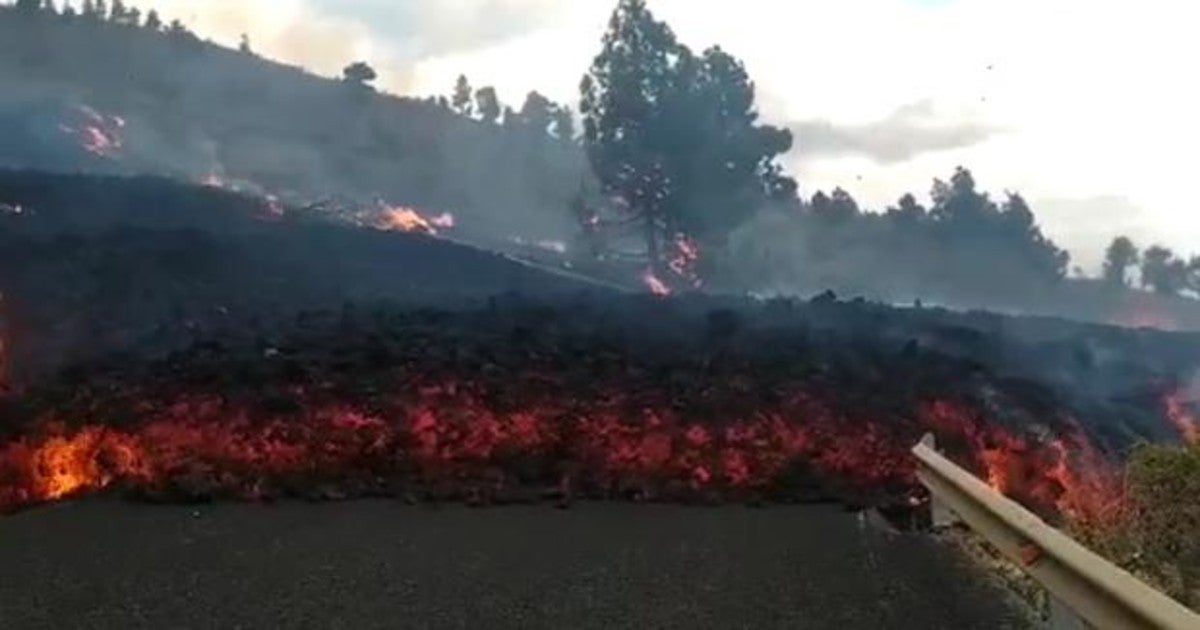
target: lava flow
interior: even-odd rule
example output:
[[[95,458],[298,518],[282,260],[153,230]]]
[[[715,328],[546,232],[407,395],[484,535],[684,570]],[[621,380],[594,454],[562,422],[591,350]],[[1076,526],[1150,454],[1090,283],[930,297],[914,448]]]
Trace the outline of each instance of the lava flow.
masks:
[[[0,449],[0,507],[10,509],[115,487],[144,496],[183,499],[210,498],[259,499],[281,496],[306,496],[324,487],[337,496],[395,494],[403,488],[450,487],[461,497],[488,496],[505,488],[552,487],[589,496],[667,498],[694,496],[801,498],[815,487],[843,498],[870,496],[908,497],[916,490],[909,449],[923,431],[932,431],[962,461],[999,489],[1034,506],[1051,510],[1096,510],[1112,501],[1092,471],[1074,467],[1074,451],[1060,442],[1040,444],[995,428],[964,406],[942,401],[924,405],[907,418],[864,419],[840,414],[830,403],[802,393],[728,420],[690,418],[670,406],[640,407],[616,393],[590,400],[541,391],[517,404],[502,392],[467,383],[404,385],[386,399],[358,405],[318,401],[297,390],[287,412],[252,409],[210,395],[136,404],[140,419],[112,427],[100,422],[70,425],[49,417]],[[1102,468],[1100,459],[1083,463]],[[1087,447],[1076,435],[1073,445]]]

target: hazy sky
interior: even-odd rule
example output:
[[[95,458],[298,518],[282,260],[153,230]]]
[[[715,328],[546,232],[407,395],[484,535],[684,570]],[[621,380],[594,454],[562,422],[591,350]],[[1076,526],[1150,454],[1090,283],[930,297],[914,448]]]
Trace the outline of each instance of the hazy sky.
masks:
[[[881,208],[906,191],[926,194],[934,177],[948,177],[956,164],[969,166],[982,186],[998,195],[1006,189],[1021,190],[1032,203],[1048,235],[1073,252],[1076,263],[1094,269],[1104,246],[1117,233],[1165,243],[1181,251],[1200,253],[1200,200],[1190,184],[1195,180],[1194,147],[1200,146],[1200,38],[1194,37],[1200,6],[1180,0],[649,0],[650,7],[694,49],[717,43],[744,60],[758,85],[764,118],[797,132],[797,146],[786,162],[805,192],[842,185],[868,207]],[[353,58],[367,59],[381,71],[385,88],[398,93],[447,93],[458,73],[465,72],[475,85],[495,84],[504,99],[517,105],[529,89],[537,89],[557,100],[575,102],[579,78],[593,56],[615,0],[152,0],[136,4],[159,7],[165,17],[178,17],[218,42],[232,43],[245,31],[259,52],[332,75]]]

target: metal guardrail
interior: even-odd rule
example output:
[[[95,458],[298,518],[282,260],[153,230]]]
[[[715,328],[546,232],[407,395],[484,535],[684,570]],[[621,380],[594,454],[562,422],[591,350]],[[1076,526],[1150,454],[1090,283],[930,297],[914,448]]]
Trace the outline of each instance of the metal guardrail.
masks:
[[[930,492],[935,527],[950,524],[956,516],[1042,585],[1051,595],[1051,626],[1057,628],[1200,630],[1200,616],[1194,612],[1087,549],[1015,502],[1005,497],[937,452],[932,435],[927,435],[912,451],[916,458],[918,479]]]

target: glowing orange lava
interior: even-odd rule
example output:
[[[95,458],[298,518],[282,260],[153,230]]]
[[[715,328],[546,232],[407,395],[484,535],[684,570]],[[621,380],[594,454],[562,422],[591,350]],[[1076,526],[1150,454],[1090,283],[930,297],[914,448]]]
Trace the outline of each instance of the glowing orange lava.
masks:
[[[896,494],[910,493],[916,488],[909,448],[924,431],[934,431],[954,457],[980,473],[997,489],[1037,507],[1099,514],[1111,501],[1112,488],[1094,481],[1108,464],[1075,436],[1047,444],[1033,443],[996,428],[965,408],[948,402],[931,402],[907,418],[864,420],[843,415],[822,401],[801,393],[748,416],[719,422],[683,417],[669,407],[633,409],[615,397],[581,400],[559,395],[536,396],[522,405],[497,405],[492,395],[466,383],[416,386],[390,402],[366,407],[297,401],[303,410],[289,414],[252,412],[213,398],[182,398],[123,428],[107,428],[94,424],[71,428],[51,420],[0,448],[0,508],[10,509],[117,486],[152,493],[180,487],[204,495],[252,500],[322,484],[335,484],[362,493],[402,478],[470,486],[494,478],[588,487],[609,495],[621,487],[668,495],[673,487],[736,496],[772,489],[797,466],[843,487]]]

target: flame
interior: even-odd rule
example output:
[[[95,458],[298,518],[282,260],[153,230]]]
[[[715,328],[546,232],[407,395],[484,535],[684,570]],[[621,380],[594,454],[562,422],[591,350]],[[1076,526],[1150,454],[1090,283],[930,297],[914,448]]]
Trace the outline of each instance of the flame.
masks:
[[[695,270],[696,265],[700,257],[700,250],[698,244],[685,234],[679,233],[673,241],[674,251],[671,259],[668,263],[668,268],[677,276],[683,279],[696,288],[701,287],[701,282]]]
[[[695,268],[700,256],[700,250],[698,244],[685,234],[679,233],[672,242],[666,267],[672,278],[698,289],[703,283],[696,272]],[[651,269],[647,269],[642,276],[642,281],[654,295],[667,296],[674,294],[670,284],[660,277]]]
[[[211,171],[202,178],[199,183],[204,186],[229,190],[233,187],[228,183],[224,177],[220,175],[216,170]]]
[[[285,213],[285,209],[281,201],[276,195],[268,194],[263,199],[263,211],[266,219],[273,220],[283,217]]]
[[[1164,399],[1165,414],[1167,418],[1176,429],[1185,443],[1192,445],[1200,445],[1200,422],[1189,408],[1183,392],[1177,391],[1167,394]]]
[[[63,123],[59,125],[60,130],[75,137],[80,147],[89,153],[98,157],[108,159],[117,159],[124,147],[122,132],[126,125],[125,119],[119,116],[103,114],[86,105],[75,108],[80,120],[77,124]]]
[[[647,268],[642,277],[643,281],[652,294],[659,296],[670,296],[674,292],[651,270]]]
[[[449,229],[455,227],[455,217],[449,213],[444,213],[430,217],[426,217],[413,208],[398,206],[384,206],[380,217],[375,224],[376,228],[384,230],[437,235],[440,229]]]

